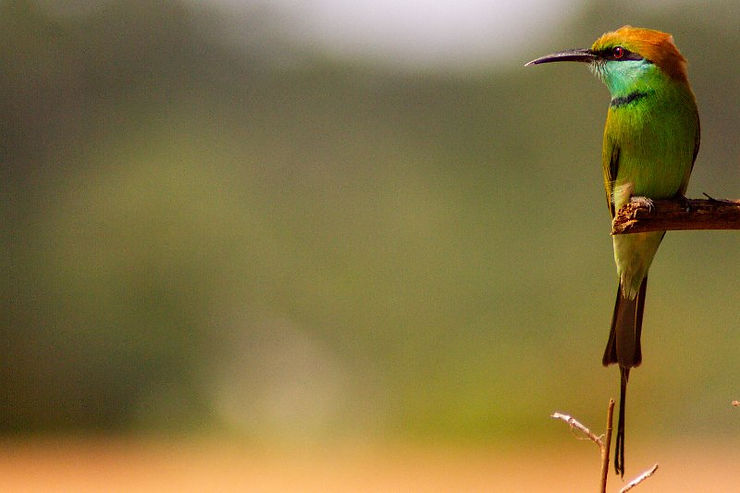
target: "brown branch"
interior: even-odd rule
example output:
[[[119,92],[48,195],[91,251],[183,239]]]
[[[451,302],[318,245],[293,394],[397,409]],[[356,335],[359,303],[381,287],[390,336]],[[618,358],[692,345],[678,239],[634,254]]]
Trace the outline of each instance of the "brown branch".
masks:
[[[725,230],[740,229],[740,200],[700,199],[688,199],[648,200],[642,197],[635,197],[617,212],[612,223],[612,234],[636,233],[640,232],[674,230],[706,230],[710,229]]]
[[[601,448],[601,478],[600,482],[601,488],[601,493],[606,493],[607,478],[609,469],[609,463],[613,425],[613,414],[615,403],[614,399],[610,398],[607,411],[605,444]]]

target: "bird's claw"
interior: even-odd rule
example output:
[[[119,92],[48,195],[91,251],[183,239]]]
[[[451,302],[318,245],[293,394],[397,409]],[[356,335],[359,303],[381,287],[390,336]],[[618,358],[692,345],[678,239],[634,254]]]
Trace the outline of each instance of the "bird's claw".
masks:
[[[655,208],[654,202],[650,198],[642,196],[634,196],[630,198],[630,202],[640,207],[643,207],[647,209],[649,213],[654,213]]]

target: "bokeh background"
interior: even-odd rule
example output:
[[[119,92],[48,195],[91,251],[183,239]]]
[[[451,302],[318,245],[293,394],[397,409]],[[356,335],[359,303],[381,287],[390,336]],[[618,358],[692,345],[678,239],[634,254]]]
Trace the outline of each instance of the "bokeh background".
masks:
[[[12,443],[40,436],[210,436],[262,447],[322,446],[332,443],[419,443],[498,448],[537,442],[558,446],[571,438],[547,416],[557,409],[601,427],[608,397],[618,395],[618,370],[600,367],[616,289],[607,211],[601,186],[600,149],[608,92],[582,65],[523,67],[525,61],[559,49],[588,46],[599,34],[628,23],[670,31],[687,59],[702,118],[702,145],[687,195],[736,198],[740,192],[739,97],[740,9],[736,2],[661,1],[649,7],[630,1],[453,2],[225,1],[194,2],[9,0],[0,2],[0,129],[2,165],[2,295],[0,389],[0,434]],[[644,364],[631,377],[627,447],[671,441],[739,444],[740,416],[729,402],[740,397],[739,237],[736,232],[678,232],[668,234],[654,263],[644,325]]]

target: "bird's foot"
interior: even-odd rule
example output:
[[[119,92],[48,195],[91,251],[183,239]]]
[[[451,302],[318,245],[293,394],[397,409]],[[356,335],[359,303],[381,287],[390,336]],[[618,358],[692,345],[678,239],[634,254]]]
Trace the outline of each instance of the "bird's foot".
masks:
[[[643,207],[647,209],[649,213],[653,213],[655,209],[654,201],[649,198],[642,196],[633,196],[629,199],[631,203],[639,207]]]

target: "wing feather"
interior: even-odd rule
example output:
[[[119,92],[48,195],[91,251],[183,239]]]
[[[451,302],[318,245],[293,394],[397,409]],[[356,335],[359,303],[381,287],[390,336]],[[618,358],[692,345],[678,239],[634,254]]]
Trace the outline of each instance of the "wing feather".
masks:
[[[618,175],[620,154],[620,147],[607,136],[604,137],[604,145],[602,158],[603,164],[604,183],[607,203],[612,217],[615,217],[615,207],[613,197],[614,185]]]

